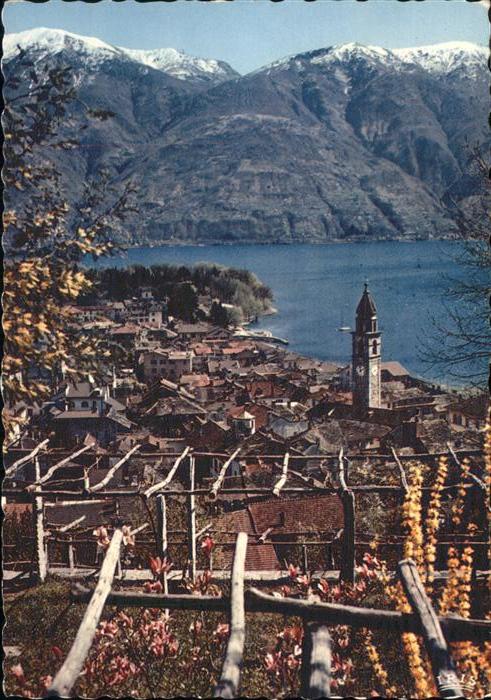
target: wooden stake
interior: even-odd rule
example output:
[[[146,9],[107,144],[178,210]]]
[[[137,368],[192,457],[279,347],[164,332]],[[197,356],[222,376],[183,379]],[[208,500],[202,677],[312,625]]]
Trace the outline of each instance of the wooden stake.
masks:
[[[174,464],[164,480],[161,481],[146,490],[143,495],[148,498],[155,493],[164,489],[172,480],[178,468],[181,463],[186,457],[191,449],[190,447],[186,447],[176,460]]]
[[[192,493],[187,496],[188,538],[188,553],[190,564],[190,573],[193,583],[196,578],[196,516],[195,495]],[[195,487],[195,461],[193,456],[189,456],[189,475],[190,491],[193,491]]]
[[[307,548],[305,544],[303,544],[302,547],[302,553],[303,569],[304,573],[307,573],[308,569],[308,565]]]
[[[67,524],[58,528],[58,533],[64,533],[73,528],[82,522],[87,518],[84,514],[83,516],[82,516]]]
[[[280,492],[287,480],[287,476],[289,459],[289,453],[287,452],[284,457],[283,462],[282,469],[282,473],[280,479],[276,483],[273,489],[273,495],[278,497],[280,494]]]
[[[245,613],[244,590],[244,578],[247,543],[248,538],[246,533],[240,532],[237,537],[231,581],[230,616],[230,634],[220,679],[214,691],[214,697],[229,698],[237,698],[238,694],[245,638]]]
[[[423,639],[430,659],[433,671],[441,697],[446,698],[458,698],[463,697],[462,689],[456,672],[456,668],[450,653],[437,616],[425,591],[417,570],[415,562],[410,559],[399,561],[398,570],[406,596],[421,627]]]
[[[33,490],[36,485],[42,484],[49,480],[56,471],[61,468],[80,455],[92,449],[92,445],[86,445],[71,455],[58,462],[50,467],[46,473],[41,477],[36,479],[35,484],[28,486],[26,490]]]
[[[343,511],[344,525],[342,539],[340,571],[340,579],[345,582],[354,583],[355,577],[355,498],[354,493],[350,490],[343,490],[341,494],[341,498],[343,506]]]
[[[482,491],[487,492],[486,488],[486,484],[474,474],[469,471],[466,476],[477,484]],[[446,444],[451,455],[455,462],[457,466],[461,469],[461,464],[459,459],[455,451],[448,441]]]
[[[400,474],[401,486],[403,490],[404,494],[407,494],[409,490],[409,486],[407,481],[407,477],[403,466],[394,448],[391,448],[392,453]]]
[[[113,477],[117,470],[126,463],[131,456],[141,448],[141,445],[136,445],[121,459],[114,465],[109,470],[104,478],[100,482],[93,486],[88,489],[89,492],[92,493],[99,491],[107,485]]]
[[[344,451],[342,447],[339,452],[338,459],[338,476],[340,483],[340,485],[343,491],[347,490],[347,485],[345,477],[344,453]]]
[[[22,466],[27,463],[33,460],[39,453],[42,450],[48,445],[50,439],[46,439],[38,445],[27,455],[14,462],[13,464],[5,469],[4,476],[5,478],[10,477]]]
[[[48,565],[44,529],[44,518],[43,497],[37,496],[34,500],[34,516],[36,547],[36,553],[37,575],[40,582],[42,583],[46,580]],[[39,458],[34,456],[35,470],[35,477],[37,481],[40,477],[40,469]],[[36,491],[40,491],[40,486],[36,486]]]
[[[331,650],[331,641],[329,631],[326,626],[311,622],[307,622],[304,626],[304,636],[302,648],[301,683],[300,695],[304,698],[314,699],[326,697],[330,698],[331,668],[332,655]]]
[[[107,598],[110,593],[115,571],[119,557],[122,539],[122,531],[118,528],[114,533],[101,568],[98,582],[88,605],[72,646],[61,668],[56,675],[47,693],[48,697],[68,697],[81,672],[86,658],[90,650],[103,609]]]
[[[70,535],[70,537],[68,541],[68,565],[70,570],[73,571],[75,564],[74,548],[73,543],[73,539]]]
[[[220,472],[216,480],[212,486],[209,495],[209,499],[216,500],[218,492],[222,484],[229,466],[238,455],[242,447],[239,447],[224,463],[221,468]]]

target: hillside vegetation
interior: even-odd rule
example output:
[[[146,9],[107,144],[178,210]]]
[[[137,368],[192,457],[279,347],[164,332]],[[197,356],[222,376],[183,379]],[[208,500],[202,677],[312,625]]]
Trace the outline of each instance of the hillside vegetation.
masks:
[[[95,283],[94,291],[82,298],[82,303],[95,303],[101,294],[108,299],[119,301],[133,297],[140,287],[151,287],[157,300],[167,301],[169,314],[188,320],[195,320],[203,316],[199,306],[199,296],[209,297],[212,320],[219,324],[236,323],[262,314],[270,310],[273,297],[271,289],[265,285],[250,271],[213,264],[200,263],[193,266],[181,266],[165,264],[148,267],[134,266],[122,269],[116,268],[107,268],[89,271],[89,275]],[[234,309],[224,309],[221,304],[232,304]]]

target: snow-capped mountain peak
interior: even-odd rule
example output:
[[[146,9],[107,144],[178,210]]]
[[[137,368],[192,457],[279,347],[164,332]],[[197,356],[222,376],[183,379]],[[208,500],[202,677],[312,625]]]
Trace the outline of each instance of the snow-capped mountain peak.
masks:
[[[130,49],[111,45],[96,38],[78,35],[64,30],[44,28],[37,28],[14,34],[5,34],[3,42],[3,61],[8,60],[16,55],[19,47],[24,50],[28,49],[40,57],[69,49],[82,56],[87,64],[96,65],[112,58],[129,60],[166,73],[178,79],[206,83],[216,83],[239,76],[227,63],[215,60],[194,57],[174,48],[162,48],[151,50]]]
[[[199,77],[204,80],[219,76],[225,79],[239,76],[227,63],[212,59],[206,59],[191,56],[182,51],[172,48],[165,48],[150,50],[146,50],[126,49],[121,47],[120,50],[133,59],[148,66],[161,70],[177,78],[184,79],[195,78]]]
[[[454,41],[425,46],[406,48],[393,49],[392,53],[405,63],[414,63],[433,73],[449,73],[459,67],[469,69],[482,67],[483,71],[486,70],[486,62],[490,51],[484,47],[467,41]]]
[[[73,48],[77,50],[90,53],[105,52],[116,54],[119,51],[114,47],[94,37],[88,37],[79,35],[63,30],[40,27],[34,29],[16,33],[5,34],[3,40],[3,54],[4,60],[8,60],[18,52],[18,47],[24,50],[29,49],[33,49],[39,51],[56,52],[66,48]]]
[[[388,49],[372,45],[366,45],[355,42],[345,43],[279,59],[259,70],[254,73],[264,71],[268,73],[300,66],[306,63],[321,66],[335,66],[339,64],[358,63],[362,62],[366,65],[373,65],[386,66],[392,69],[400,70],[411,66],[420,67],[430,73],[450,73],[456,69],[461,69],[468,73],[477,74],[482,68],[483,74],[486,69],[486,61],[489,53],[486,48],[470,42],[460,41],[455,41],[426,46],[405,48]]]

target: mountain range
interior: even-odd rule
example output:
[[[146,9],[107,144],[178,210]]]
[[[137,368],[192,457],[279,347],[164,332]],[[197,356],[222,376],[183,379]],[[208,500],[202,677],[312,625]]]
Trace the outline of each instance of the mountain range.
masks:
[[[471,146],[488,143],[488,49],[464,41],[406,49],[388,49],[351,43],[316,50],[285,58],[242,77],[226,62],[193,57],[172,48],[145,51],[126,49],[56,29],[39,29],[4,36],[3,70],[23,78],[19,49],[44,70],[57,66],[68,67],[80,100],[93,109],[110,109],[116,116],[104,122],[93,122],[75,109],[63,135],[77,135],[81,148],[57,155],[57,165],[65,179],[69,200],[78,201],[88,177],[102,167],[107,169],[116,188],[131,179],[137,187],[139,211],[120,233],[125,243],[200,242],[323,242],[334,240],[449,237],[456,234],[455,205],[470,212],[479,192],[480,180],[467,172]]]

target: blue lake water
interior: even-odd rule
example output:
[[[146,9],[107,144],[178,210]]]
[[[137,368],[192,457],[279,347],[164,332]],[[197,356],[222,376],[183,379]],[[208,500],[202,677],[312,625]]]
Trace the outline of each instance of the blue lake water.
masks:
[[[128,250],[123,257],[105,260],[103,265],[124,266],[134,264],[149,265],[161,263],[191,264],[204,261],[250,269],[273,290],[277,315],[262,318],[254,327],[269,330],[275,335],[289,339],[290,349],[307,356],[344,363],[350,361],[351,335],[337,331],[340,326],[353,326],[355,309],[367,278],[378,311],[379,323],[382,330],[382,360],[398,360],[413,374],[444,382],[447,378],[431,370],[419,358],[421,340],[428,335],[431,317],[439,317],[443,312],[442,302],[448,283],[448,276],[458,278],[463,274],[454,261],[457,243],[445,241],[422,241],[417,242],[393,242],[349,243],[325,245],[300,244],[296,245],[237,245],[141,247]]]

